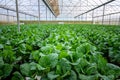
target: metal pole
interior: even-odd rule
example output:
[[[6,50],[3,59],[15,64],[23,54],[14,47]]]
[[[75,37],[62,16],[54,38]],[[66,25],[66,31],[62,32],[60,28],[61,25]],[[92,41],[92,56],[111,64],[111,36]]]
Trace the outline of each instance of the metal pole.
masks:
[[[9,24],[9,12],[7,8],[7,21]]]
[[[75,24],[74,19],[76,18],[73,18],[73,24]],[[73,10],[73,14],[74,16],[74,12]]]
[[[97,17],[97,24],[101,23],[100,22],[99,18],[98,20],[99,17]]]
[[[50,15],[50,22],[52,18],[51,17],[51,12]]]
[[[52,17],[52,22],[54,19],[53,18],[53,14]]]
[[[80,17],[78,17],[79,25],[80,23]]]
[[[49,12],[49,21],[51,21],[51,12]]]
[[[109,26],[111,23],[111,15],[109,15]]]
[[[14,22],[14,16],[12,16],[12,22]]]
[[[26,15],[25,13],[25,20],[27,20]]]
[[[32,16],[30,16],[30,21],[32,21]]]
[[[117,22],[118,18],[117,20],[117,16],[116,15],[116,20],[115,21],[116,25],[118,25]]]
[[[83,15],[81,15],[81,23],[83,20]]]
[[[119,21],[118,25],[120,25],[120,15],[119,17]]]
[[[86,14],[86,22],[87,20],[87,12]]]
[[[105,4],[103,7],[103,11],[102,22],[102,26],[104,24],[104,20],[105,8]]]
[[[14,15],[13,18],[13,23],[15,20],[14,19]]]
[[[79,21],[81,21],[81,16],[79,16]]]
[[[30,18],[29,17],[30,20],[28,21],[31,21],[31,16],[29,16]]]
[[[18,32],[20,32],[20,23],[19,18],[18,5],[18,0],[16,0],[16,9],[17,21],[18,28]]]
[[[75,23],[75,17],[74,19],[74,25]]]
[[[38,23],[39,21],[39,27],[40,25],[40,1],[38,0],[38,12],[39,18]]]
[[[93,9],[92,16],[92,24],[94,24],[94,11]]]
[[[46,22],[47,20],[47,6],[46,8]]]

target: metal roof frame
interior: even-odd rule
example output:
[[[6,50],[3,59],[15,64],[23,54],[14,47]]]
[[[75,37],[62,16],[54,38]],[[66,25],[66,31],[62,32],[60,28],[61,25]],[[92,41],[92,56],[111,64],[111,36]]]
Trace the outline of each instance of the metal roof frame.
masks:
[[[13,9],[0,5],[0,9],[1,8],[8,10],[15,12],[17,11],[14,9]],[[26,12],[19,11],[19,13],[24,14],[31,16],[38,18],[38,16],[26,13]]]
[[[103,15],[96,16],[92,17],[95,18],[105,16],[116,14],[119,14],[120,12],[114,12],[116,13],[111,13]]]
[[[75,18],[76,18],[82,15],[92,11],[98,8],[108,4],[116,0],[109,0],[111,1],[107,1],[107,2],[100,5],[96,7],[85,12],[74,17]]]

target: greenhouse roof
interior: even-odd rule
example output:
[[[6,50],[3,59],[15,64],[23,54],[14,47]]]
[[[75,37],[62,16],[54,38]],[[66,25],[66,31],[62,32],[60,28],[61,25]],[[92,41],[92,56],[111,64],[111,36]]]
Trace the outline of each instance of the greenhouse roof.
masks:
[[[110,14],[112,14],[118,12],[120,12],[120,0],[58,0],[59,12],[61,13],[56,17],[60,20],[61,19],[68,19],[70,18],[71,20],[75,18],[73,17],[77,16],[77,18],[79,18],[78,14],[79,15],[101,5],[109,1],[114,1],[110,3],[105,5],[105,14],[104,12],[105,15]],[[20,11],[21,13],[20,17],[21,16],[25,16],[21,14],[27,14],[38,17],[38,0],[18,0],[19,13]],[[16,9],[16,7],[15,0],[0,0],[0,14],[7,14],[5,13],[7,12],[2,10],[3,7],[7,9],[10,9],[15,11]],[[44,2],[42,1],[44,0],[40,0],[40,14],[41,20],[43,17],[43,19],[47,17],[45,16],[48,16],[48,20],[49,20],[49,16],[53,16],[50,11],[46,6]],[[98,16],[103,15],[103,8],[104,6],[101,6],[101,7],[94,10],[95,13],[94,16]],[[17,14],[12,11],[10,11],[9,14],[14,16]],[[91,17],[92,13],[92,11],[91,11],[86,15],[90,17]]]

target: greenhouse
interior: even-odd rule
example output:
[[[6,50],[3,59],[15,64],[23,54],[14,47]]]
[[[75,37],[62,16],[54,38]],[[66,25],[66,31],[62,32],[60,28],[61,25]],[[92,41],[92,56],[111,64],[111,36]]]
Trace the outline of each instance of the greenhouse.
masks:
[[[120,0],[0,0],[0,80],[120,80]]]

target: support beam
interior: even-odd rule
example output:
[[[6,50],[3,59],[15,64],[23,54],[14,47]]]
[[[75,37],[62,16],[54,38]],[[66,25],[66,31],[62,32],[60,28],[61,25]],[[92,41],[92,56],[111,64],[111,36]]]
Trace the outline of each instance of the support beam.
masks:
[[[32,17],[30,15],[30,21],[32,21]]]
[[[18,5],[18,0],[16,0],[16,10],[17,22],[18,28],[18,32],[20,32],[20,23],[19,18]]]
[[[96,7],[85,12],[76,16],[75,17],[75,18],[82,15],[92,11],[98,8],[108,4],[116,0],[109,0],[111,1],[107,1],[107,2],[100,5]]]
[[[119,24],[117,25],[120,25],[120,15],[119,18]]]
[[[5,9],[11,11],[16,12],[16,10],[9,8],[5,6],[0,5],[0,8]],[[37,18],[38,16],[31,14],[29,14],[25,12],[19,11],[19,13],[24,14],[26,14]]]
[[[9,24],[9,10],[7,10],[7,21]]]
[[[86,22],[87,20],[87,12],[86,14]]]
[[[38,18],[39,25],[40,27],[40,0],[38,0],[38,17],[39,19]]]
[[[47,6],[46,8],[46,22],[47,20]]]
[[[25,20],[27,20],[26,13],[25,15]]]
[[[7,14],[1,14],[0,12],[0,16],[1,15],[7,16]],[[9,16],[15,17],[17,16],[10,15]]]
[[[53,22],[53,14],[51,12],[51,18]]]
[[[13,23],[15,21],[15,17],[13,15]]]
[[[50,15],[50,22],[52,20],[51,15],[51,13],[49,13]]]
[[[81,21],[83,21],[83,15],[81,15]]]
[[[105,14],[104,16],[112,15],[115,14],[119,14],[120,12],[114,12],[116,13]],[[100,16],[94,16],[94,18],[101,17],[103,15],[98,15]]]
[[[92,24],[94,24],[94,11],[93,9],[92,16]]]
[[[35,22],[35,18],[34,16],[34,20]]]
[[[104,16],[105,12],[105,5],[103,6],[103,10],[102,21],[102,26],[104,23],[104,18],[105,14]]]
[[[111,15],[109,15],[109,26],[111,23]]]

